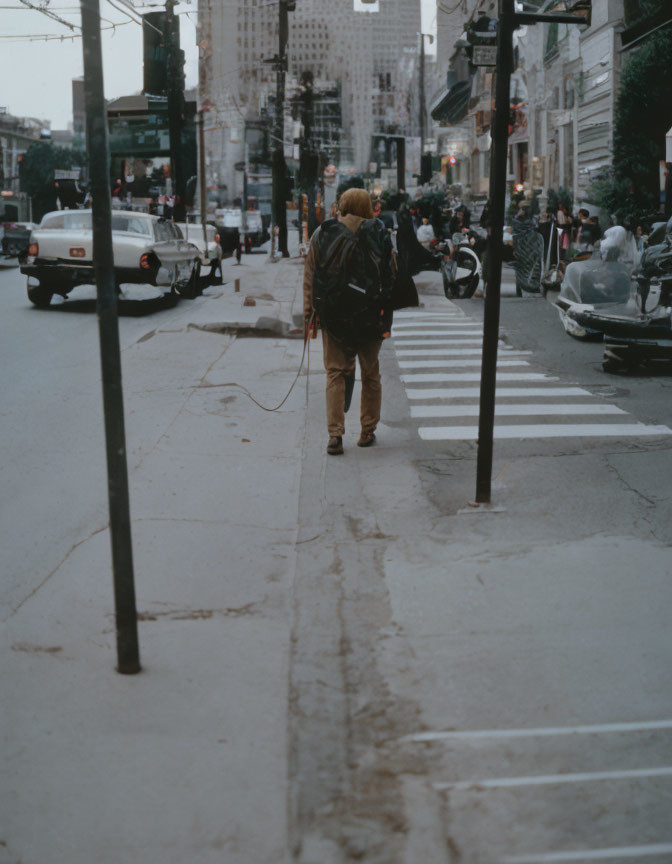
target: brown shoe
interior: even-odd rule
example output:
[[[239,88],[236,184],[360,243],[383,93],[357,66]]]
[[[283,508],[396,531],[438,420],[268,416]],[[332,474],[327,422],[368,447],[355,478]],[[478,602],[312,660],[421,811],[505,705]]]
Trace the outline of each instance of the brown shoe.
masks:
[[[329,438],[327,449],[327,453],[330,455],[340,455],[344,453],[344,450],[341,436],[333,436]]]
[[[369,447],[374,445],[376,440],[375,433],[372,431],[368,432],[362,431],[359,439],[357,443],[359,447]]]

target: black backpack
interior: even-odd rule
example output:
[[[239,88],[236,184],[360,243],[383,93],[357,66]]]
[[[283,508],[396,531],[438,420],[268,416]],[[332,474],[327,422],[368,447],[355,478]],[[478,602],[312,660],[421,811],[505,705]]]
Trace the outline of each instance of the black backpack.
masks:
[[[356,233],[334,218],[323,222],[315,239],[318,245],[313,284],[313,304],[322,326],[337,340],[350,347],[356,347],[364,342],[383,338],[390,329],[392,310],[391,306],[392,278],[391,266],[392,248],[388,232],[378,219],[364,220]]]

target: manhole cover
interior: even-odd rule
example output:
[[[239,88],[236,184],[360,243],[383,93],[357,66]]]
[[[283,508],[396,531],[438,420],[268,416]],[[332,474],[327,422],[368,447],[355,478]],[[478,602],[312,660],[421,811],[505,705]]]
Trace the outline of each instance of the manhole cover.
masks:
[[[589,387],[590,391],[596,395],[599,395],[608,398],[612,398],[629,396],[631,391],[628,389],[611,385],[595,385]]]

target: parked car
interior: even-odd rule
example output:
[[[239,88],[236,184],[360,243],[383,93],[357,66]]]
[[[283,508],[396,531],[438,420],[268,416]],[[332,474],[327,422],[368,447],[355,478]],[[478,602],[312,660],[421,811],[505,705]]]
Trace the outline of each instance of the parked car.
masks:
[[[179,230],[181,237],[197,247],[200,253],[202,265],[209,265],[214,253],[214,249],[217,243],[216,237],[218,236],[217,228],[214,225],[206,224],[207,249],[203,233],[202,225],[198,223],[175,223]]]
[[[21,258],[27,255],[30,242],[30,235],[32,230],[36,227],[34,223],[28,222],[9,222],[3,224],[2,241],[2,254],[7,257],[12,258]]]
[[[176,290],[188,296],[197,281],[200,255],[197,247],[181,238],[179,230],[172,222],[156,216],[132,211],[112,211],[112,232],[115,280],[118,288],[123,283],[147,283],[167,289],[165,293],[171,293]],[[77,285],[94,282],[92,221],[90,210],[74,210],[49,212],[31,233],[28,256],[21,266],[21,272],[28,277],[27,291],[29,299],[37,306],[48,306],[54,294],[65,296]]]
[[[202,223],[175,223],[180,231],[182,237],[197,247],[200,253],[199,268],[210,267],[210,272],[205,274],[206,281],[203,285],[213,284],[217,271],[219,271],[221,281],[221,265],[216,250],[220,237],[216,227],[210,224],[206,224],[206,238],[204,238]]]

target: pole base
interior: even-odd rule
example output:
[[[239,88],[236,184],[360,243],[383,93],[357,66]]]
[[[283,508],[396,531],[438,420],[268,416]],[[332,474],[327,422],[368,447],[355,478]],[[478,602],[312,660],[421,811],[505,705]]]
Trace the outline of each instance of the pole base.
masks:
[[[131,663],[119,664],[116,668],[117,674],[128,675],[132,675],[140,673],[143,670],[139,662],[133,662]]]

